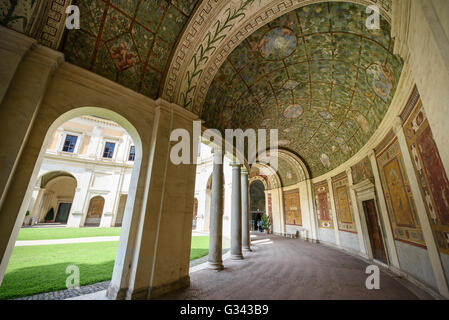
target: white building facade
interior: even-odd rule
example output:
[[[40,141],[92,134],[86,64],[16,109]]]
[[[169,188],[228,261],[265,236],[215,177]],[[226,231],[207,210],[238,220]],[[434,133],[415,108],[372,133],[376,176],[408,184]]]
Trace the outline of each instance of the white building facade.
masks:
[[[24,225],[53,222],[65,224],[69,227],[94,226],[106,227],[121,226],[135,155],[135,147],[131,138],[124,129],[114,122],[97,117],[83,116],[66,122],[56,130],[49,143],[39,173],[28,208],[28,214],[24,220]],[[54,214],[47,215],[52,208]]]

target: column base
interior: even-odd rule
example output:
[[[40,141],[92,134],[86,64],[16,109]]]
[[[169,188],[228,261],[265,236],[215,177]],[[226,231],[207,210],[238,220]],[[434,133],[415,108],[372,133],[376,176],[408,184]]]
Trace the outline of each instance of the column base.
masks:
[[[147,300],[154,299],[166,294],[180,289],[185,288],[190,286],[190,279],[189,275],[184,277],[170,283],[164,284],[159,286],[147,287],[132,291],[130,290],[127,291],[126,300]]]
[[[224,268],[223,263],[221,262],[212,262],[208,261],[208,269],[213,270],[223,270]]]
[[[252,249],[249,247],[243,247],[243,251],[252,252]]]
[[[106,297],[107,297],[112,300],[124,300],[126,297],[127,289],[121,289],[119,288],[114,285],[110,284],[106,292]]]
[[[231,259],[234,260],[243,260],[244,258],[242,254],[231,254]]]

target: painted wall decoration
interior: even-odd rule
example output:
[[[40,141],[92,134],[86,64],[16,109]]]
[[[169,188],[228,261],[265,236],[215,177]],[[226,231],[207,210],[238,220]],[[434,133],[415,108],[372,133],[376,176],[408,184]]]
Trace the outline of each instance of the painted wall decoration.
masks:
[[[268,216],[269,216],[271,224],[273,222],[272,203],[272,197],[271,193],[267,193],[268,212]]]
[[[348,178],[345,173],[344,175],[340,175],[332,179],[332,186],[333,190],[336,213],[337,218],[338,228],[341,231],[349,232],[353,233],[357,233],[353,213],[352,203],[350,199],[349,186]]]
[[[22,33],[26,33],[28,28],[35,8],[37,4],[37,0],[2,0],[0,3],[0,25],[2,25]]]
[[[237,46],[222,64],[210,86],[204,103],[202,116],[207,126],[221,129],[226,128],[216,121],[222,113],[226,115],[226,127],[237,128],[279,128],[279,139],[288,143],[284,146],[293,151],[306,161],[314,178],[335,168],[350,158],[367,142],[382,120],[394,95],[402,68],[402,60],[393,54],[394,41],[390,38],[390,25],[383,17],[381,23],[382,29],[373,33],[365,27],[366,6],[340,2],[325,2],[304,6],[288,13],[261,27]]]
[[[297,176],[295,168],[291,165],[285,160],[280,158],[278,158],[278,173],[283,187],[291,186],[299,182],[300,182],[298,176]]]
[[[352,176],[354,185],[368,179],[373,181],[374,177],[372,169],[371,162],[368,157],[365,157],[365,158],[355,165],[351,167]]]
[[[315,196],[315,200],[318,217],[319,227],[324,228],[332,229],[334,228],[333,224],[333,220],[331,212],[331,207],[329,191],[327,181],[323,181],[314,185]]]
[[[293,225],[302,226],[302,220],[300,204],[299,189],[293,189],[295,190],[284,191],[283,196],[284,201],[284,205],[285,225]]]
[[[153,99],[157,98],[166,65],[180,33],[188,20],[198,0],[166,1],[148,1],[142,0],[124,1],[79,0],[75,3],[80,7],[81,30],[69,30],[63,49],[67,61],[87,69],[145,95]]]
[[[425,243],[422,232],[407,174],[405,170],[403,159],[397,139],[391,132],[387,137],[392,139],[380,150],[376,147],[376,156],[384,194],[395,239],[401,241],[418,246],[425,247]]]
[[[420,187],[421,194],[424,200],[429,219],[432,227],[435,239],[441,253],[449,254],[449,182],[437,147],[423,106],[421,100],[418,100],[413,111],[406,122],[403,127],[409,150]]]

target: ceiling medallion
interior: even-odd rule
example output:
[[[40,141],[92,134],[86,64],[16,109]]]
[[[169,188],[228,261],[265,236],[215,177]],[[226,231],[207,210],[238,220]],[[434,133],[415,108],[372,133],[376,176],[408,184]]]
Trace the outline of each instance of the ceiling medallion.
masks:
[[[294,119],[300,117],[304,112],[304,111],[303,107],[298,104],[292,104],[285,109],[283,113],[283,116],[288,119]]]
[[[384,66],[380,64],[372,64],[367,70],[366,75],[368,83],[372,83],[371,84],[374,91],[382,100],[386,102],[390,96],[391,91],[393,87],[395,78],[393,73],[388,66]]]
[[[328,154],[323,153],[322,155],[321,153],[320,160],[323,165],[324,166],[328,168],[331,166],[330,160],[328,156],[326,155]]]
[[[283,27],[284,28],[277,27],[267,32],[261,39],[258,44],[258,48],[260,53],[265,59],[270,60],[279,60],[284,59],[291,55],[295,51],[297,43],[297,38],[293,31],[287,28]]]
[[[299,82],[289,79],[291,80],[287,80],[284,84],[283,87],[283,89],[288,90],[292,90],[296,88],[299,84]]]
[[[324,111],[320,112],[321,117],[326,120],[330,120],[332,117],[332,115],[327,111]]]

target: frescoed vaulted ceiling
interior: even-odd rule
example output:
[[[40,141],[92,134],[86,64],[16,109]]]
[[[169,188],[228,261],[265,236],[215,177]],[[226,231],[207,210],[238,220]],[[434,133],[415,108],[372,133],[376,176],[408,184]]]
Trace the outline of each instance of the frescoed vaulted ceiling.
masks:
[[[393,54],[393,41],[390,37],[390,24],[381,17],[380,30],[369,30],[365,25],[367,17],[365,6],[349,3],[332,2],[310,5],[295,10],[267,24],[249,36],[230,54],[216,75],[209,89],[202,114],[207,126],[222,128],[279,128],[279,146],[293,151],[305,160],[313,176],[318,176],[338,166],[355,154],[370,138],[381,122],[393,98],[402,68],[402,61]]]
[[[188,0],[73,0],[72,4],[78,5],[81,13],[81,30],[67,30],[60,45],[67,61],[89,70],[154,99],[162,97],[199,114],[209,128],[257,128],[279,129],[279,147],[292,151],[304,160],[313,178],[337,167],[359,151],[376,130],[386,113],[394,95],[402,69],[402,61],[393,54],[394,41],[390,38],[391,0],[352,0],[356,2],[378,5],[388,19],[381,18],[379,30],[369,30],[365,25],[368,15],[365,6],[345,0],[332,2],[311,1],[316,3],[299,7],[259,27],[256,12],[263,7],[266,13],[279,4],[274,0],[236,0],[231,2]],[[32,17],[42,11],[37,4],[41,1],[18,1],[0,3],[0,24],[28,34],[39,20]],[[225,53],[224,48],[236,39],[231,37],[237,33],[245,34],[232,46],[242,41],[236,48]],[[243,23],[257,26],[257,31],[247,30]],[[193,103],[189,106],[178,99],[183,96]],[[47,43],[59,43],[56,38]],[[284,173],[283,185],[287,179]],[[245,32],[237,32],[244,27]]]
[[[81,30],[69,30],[63,49],[67,61],[83,67],[154,99],[158,98],[158,93],[169,57],[184,26],[188,20],[198,0],[103,0],[80,0],[72,2],[79,6],[81,18]]]

